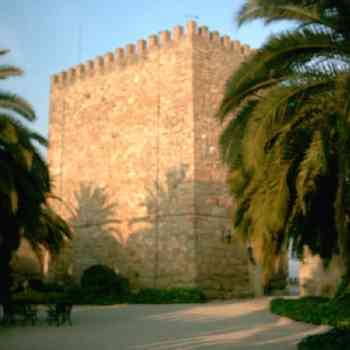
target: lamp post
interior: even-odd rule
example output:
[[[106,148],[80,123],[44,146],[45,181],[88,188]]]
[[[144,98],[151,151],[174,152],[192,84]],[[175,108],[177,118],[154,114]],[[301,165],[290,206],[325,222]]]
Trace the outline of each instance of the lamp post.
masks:
[[[230,244],[232,240],[232,234],[230,229],[222,228],[221,232],[222,234],[222,241],[225,243]]]
[[[247,253],[249,261],[249,267],[254,295],[257,297],[263,296],[264,293],[262,285],[263,285],[262,280],[262,274],[261,267],[257,262],[254,256],[254,251],[251,243],[249,240],[247,247]]]

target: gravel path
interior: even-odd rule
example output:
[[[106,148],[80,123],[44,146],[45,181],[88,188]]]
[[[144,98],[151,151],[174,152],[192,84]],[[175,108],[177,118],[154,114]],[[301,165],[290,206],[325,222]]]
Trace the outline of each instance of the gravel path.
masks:
[[[0,328],[0,350],[184,350],[203,349],[207,350],[216,349],[269,350],[280,349],[284,350],[295,349],[298,341],[307,335],[323,331],[327,327],[317,327],[280,318],[268,312],[269,299],[264,298],[245,301],[211,303],[202,305],[126,305],[102,307],[75,307],[72,317],[73,327],[66,325],[59,327],[47,326],[43,321],[34,327],[30,326],[7,328]]]

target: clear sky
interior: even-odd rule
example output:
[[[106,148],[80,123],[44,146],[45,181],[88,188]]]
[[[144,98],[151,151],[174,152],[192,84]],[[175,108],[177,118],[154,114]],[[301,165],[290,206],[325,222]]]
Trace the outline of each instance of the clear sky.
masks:
[[[13,78],[1,83],[0,88],[17,93],[28,100],[35,108],[38,118],[34,125],[35,129],[47,137],[48,126],[48,110],[50,75],[59,72],[79,63],[126,45],[164,30],[172,29],[175,25],[185,25],[187,21],[194,17],[198,24],[208,26],[210,31],[216,30],[253,47],[259,47],[273,30],[279,30],[281,26],[265,28],[260,22],[238,29],[233,17],[244,0],[178,0],[174,1],[156,0],[12,0],[0,2],[0,48],[9,48],[12,52],[2,58],[0,64],[14,64],[25,70],[25,76],[18,78]]]

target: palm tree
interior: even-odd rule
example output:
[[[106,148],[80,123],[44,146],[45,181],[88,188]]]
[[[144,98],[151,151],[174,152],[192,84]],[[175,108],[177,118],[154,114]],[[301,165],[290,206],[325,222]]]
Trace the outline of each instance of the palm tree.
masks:
[[[10,267],[10,261],[13,253],[19,246],[22,237],[26,237],[34,248],[42,246],[53,252],[57,251],[64,241],[64,237],[70,237],[70,232],[68,226],[48,205],[47,200],[50,189],[50,184],[48,168],[37,148],[35,142],[44,145],[48,144],[45,139],[22,124],[20,118],[31,122],[35,120],[35,114],[30,104],[20,97],[5,91],[0,91],[0,223],[0,304],[9,302],[10,295],[9,290],[11,282]],[[0,79],[21,75],[22,71],[16,67],[8,65],[0,65]],[[8,50],[0,50],[0,56],[5,55]]]
[[[227,83],[225,94],[217,116],[225,126],[220,141],[223,160],[231,167],[230,185],[238,205],[235,217],[235,227],[242,237],[255,243],[255,254],[265,269],[265,280],[269,280],[274,263],[273,259],[292,239],[294,251],[301,254],[304,245],[308,245],[314,253],[319,253],[326,262],[339,250],[350,275],[350,244],[348,227],[350,215],[347,204],[350,192],[350,123],[350,28],[347,23],[350,16],[350,7],[347,0],[246,0],[238,16],[238,23],[241,25],[260,18],[267,24],[282,20],[291,22],[292,28],[273,36],[236,71]]]

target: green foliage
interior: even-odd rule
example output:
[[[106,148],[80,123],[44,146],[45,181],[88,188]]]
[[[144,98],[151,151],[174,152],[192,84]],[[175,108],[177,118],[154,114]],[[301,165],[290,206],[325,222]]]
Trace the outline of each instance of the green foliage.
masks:
[[[342,297],[347,291],[349,287],[349,282],[347,274],[343,275],[339,284],[338,284],[336,292],[335,297],[336,298]]]
[[[63,292],[65,288],[62,284],[51,282],[50,283],[42,281],[41,279],[33,279],[28,281],[29,283],[29,289],[35,292],[49,293],[52,292]]]
[[[323,320],[322,316],[321,307],[325,305],[329,302],[329,298],[317,297],[305,297],[297,300],[293,299],[282,299],[282,298],[271,300],[271,312],[277,314],[281,316],[285,316],[294,320],[308,323],[317,324],[323,324],[322,320]]]
[[[14,294],[13,299],[14,302],[18,301],[33,304],[43,304],[63,302],[71,303],[75,305],[110,305],[123,303],[127,302],[127,296],[122,296],[116,293],[110,293],[106,295],[102,294],[90,289],[86,290],[78,286],[72,286],[68,288],[62,288],[62,286],[49,285],[45,291],[34,290],[30,289],[24,292]]]
[[[287,280],[286,276],[281,276],[281,278],[274,278],[269,281],[264,290],[264,295],[273,295],[273,293],[278,292],[285,292],[287,287]]]
[[[88,290],[90,294],[101,295],[107,296],[108,295],[127,295],[129,291],[129,285],[128,280],[124,277],[115,273],[113,269],[103,265],[94,265],[85,270],[82,276],[81,280],[81,284],[82,288]]]
[[[108,305],[121,303],[150,304],[166,304],[189,303],[202,303],[207,300],[206,296],[200,289],[196,288],[155,289],[151,288],[143,289],[136,293],[130,293],[127,279],[116,274],[113,270],[106,266],[102,265],[96,265],[87,269],[83,274],[81,281],[81,286],[70,284],[49,283],[38,280],[34,280],[30,281],[30,288],[24,292],[15,294],[15,300],[36,304],[43,304],[63,301],[78,305]]]
[[[139,304],[167,304],[190,303],[203,303],[207,300],[205,295],[201,290],[194,288],[155,289],[142,289],[138,293],[123,295],[117,292],[110,291],[106,295],[95,289],[88,288],[88,289],[77,286],[64,287],[50,283],[39,291],[30,289],[25,292],[18,293],[14,295],[14,301],[19,301],[34,304],[42,304],[62,302],[69,302],[75,305],[108,305],[124,303]]]
[[[350,29],[346,24],[350,15],[349,7],[346,1],[276,0],[246,0],[238,16],[239,25],[258,19],[262,20],[267,24],[282,20],[292,23],[291,29],[272,35],[261,48],[251,54],[227,82],[224,97],[216,117],[225,126],[220,139],[220,147],[223,161],[232,169],[229,183],[237,208],[234,220],[235,232],[249,243],[254,242],[256,259],[263,267],[263,275],[272,276],[278,254],[283,253],[292,241],[294,253],[301,255],[306,244],[313,253],[319,254],[325,263],[335,254],[340,254],[350,267],[350,238],[348,226],[350,215],[348,203],[350,196],[350,99]]]
[[[350,331],[339,330],[337,329],[333,329],[325,333],[311,336],[307,337],[301,341],[298,345],[298,350],[350,350]]]
[[[202,303],[207,300],[205,295],[200,289],[194,288],[182,288],[162,289],[148,288],[141,290],[137,293],[130,296],[129,301],[130,303],[141,304],[167,304],[190,303]]]
[[[271,312],[272,312],[281,316],[285,316],[297,321],[305,322],[319,325],[320,324],[329,325],[341,329],[350,331],[350,293],[348,293],[339,298],[332,299],[317,297],[308,297],[297,299],[276,299],[271,302]]]
[[[12,253],[19,247],[21,238],[26,237],[36,253],[44,248],[53,253],[57,253],[64,243],[66,239],[71,237],[71,233],[67,224],[48,206],[48,195],[51,189],[48,166],[38,149],[38,145],[47,146],[46,139],[24,125],[22,121],[31,122],[35,121],[36,117],[34,110],[26,100],[10,92],[0,90],[0,220],[1,224],[0,231],[0,303],[10,303],[10,297],[11,278],[10,263]],[[23,74],[22,70],[13,66],[0,64],[0,80]],[[0,56],[4,55],[9,51],[0,49]]]
[[[30,289],[25,292],[18,293],[13,296],[13,301],[16,302],[24,302],[30,304],[45,304],[59,302],[68,300],[67,296],[62,292],[42,292]]]
[[[107,305],[118,304],[127,302],[128,298],[128,294],[122,294],[118,291],[114,290],[103,291],[95,288],[91,288],[85,289],[76,285],[65,290],[64,297],[68,299],[72,303],[78,305]]]

